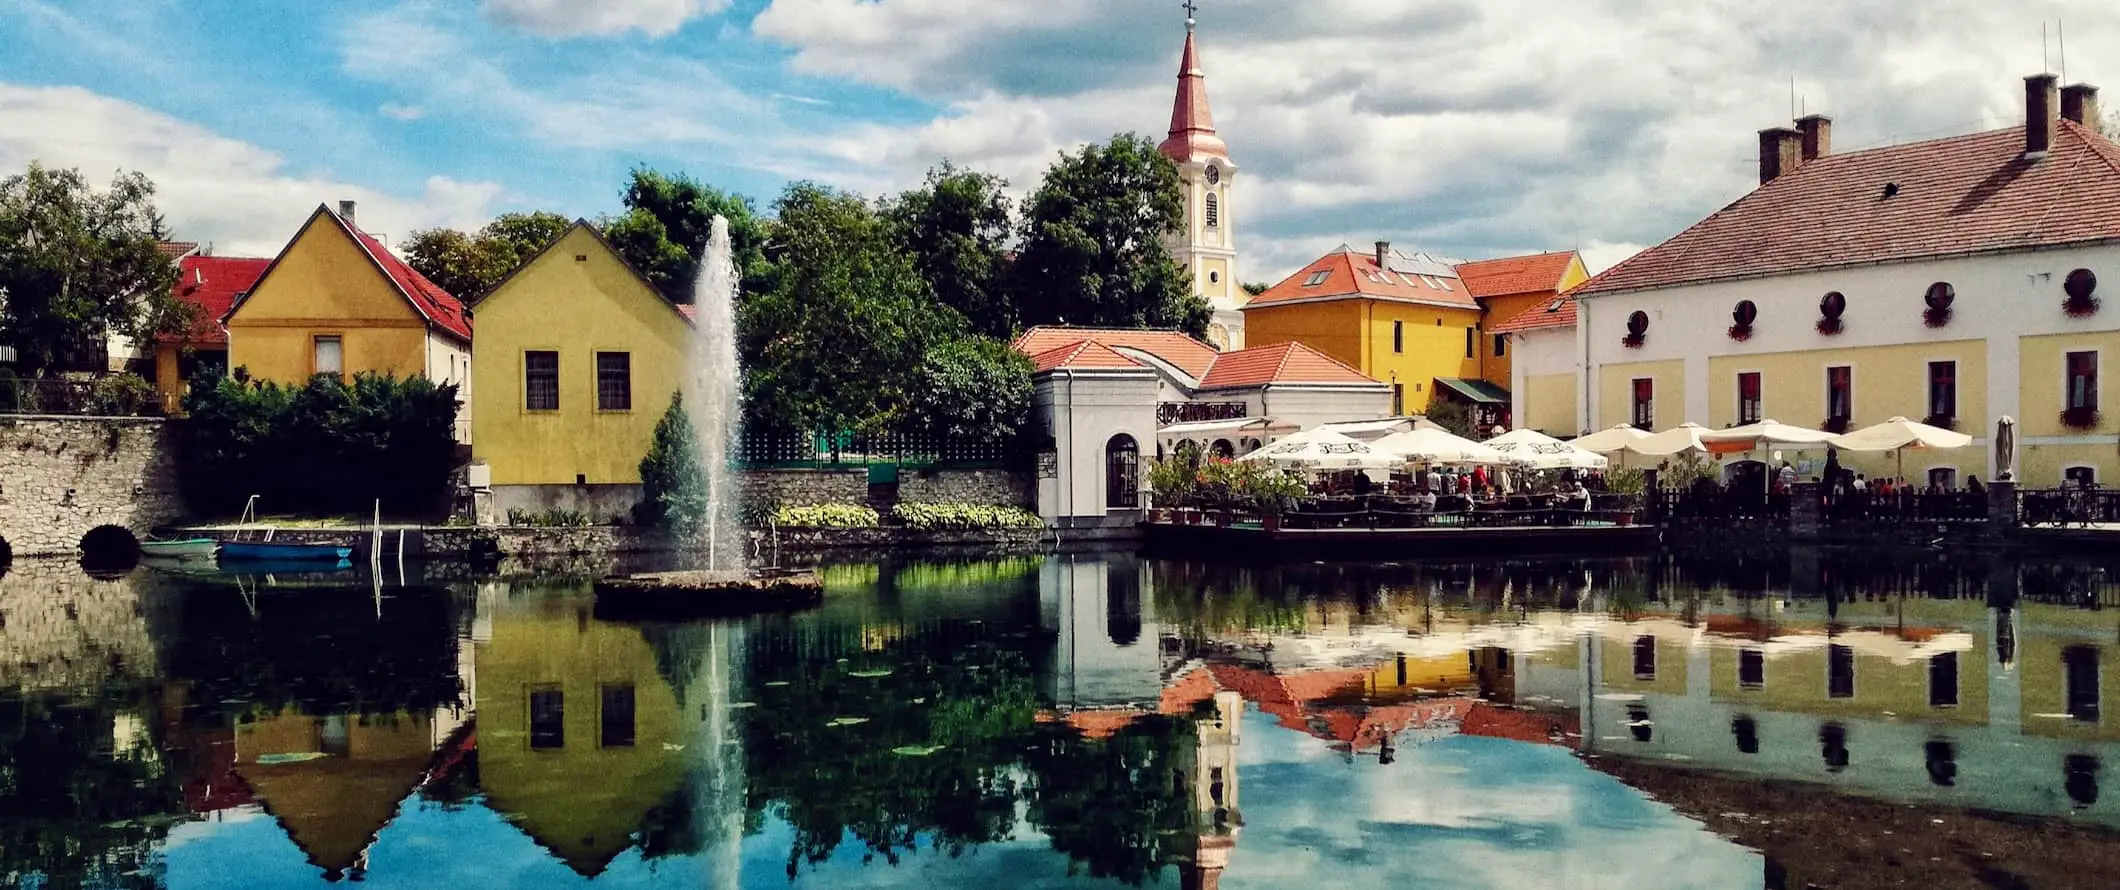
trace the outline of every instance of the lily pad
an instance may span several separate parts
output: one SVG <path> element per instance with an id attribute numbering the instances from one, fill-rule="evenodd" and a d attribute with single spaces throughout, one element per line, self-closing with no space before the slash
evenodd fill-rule
<path id="1" fill-rule="evenodd" d="M 851 677 L 864 678 L 879 678 L 889 676 L 895 671 L 888 668 L 854 671 L 849 671 L 847 675 Z"/>
<path id="2" fill-rule="evenodd" d="M 942 750 L 943 746 L 924 746 L 911 745 L 892 748 L 892 753 L 902 756 L 917 757 L 925 757 Z"/>
<path id="3" fill-rule="evenodd" d="M 324 758 L 330 755 L 318 752 L 305 752 L 301 753 L 267 754 L 258 757 L 257 762 L 261 765 L 272 765 L 305 762 Z"/>
<path id="4" fill-rule="evenodd" d="M 729 704 L 730 709 L 744 709 L 756 707 L 758 703 L 749 701 L 740 701 Z"/>
<path id="5" fill-rule="evenodd" d="M 766 687 L 784 687 L 790 685 L 790 681 L 768 681 L 763 684 Z"/>
<path id="6" fill-rule="evenodd" d="M 828 722 L 826 725 L 832 727 L 857 725 L 868 722 L 869 718 L 863 717 L 838 717 Z"/>

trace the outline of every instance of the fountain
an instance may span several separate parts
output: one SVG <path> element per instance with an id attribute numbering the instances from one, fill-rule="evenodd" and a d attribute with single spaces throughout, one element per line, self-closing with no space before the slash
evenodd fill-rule
<path id="1" fill-rule="evenodd" d="M 705 520 L 694 547 L 702 570 L 609 578 L 597 584 L 599 614 L 606 612 L 606 599 L 619 597 L 618 608 L 649 606 L 660 612 L 682 604 L 687 611 L 733 614 L 816 605 L 822 594 L 813 575 L 748 570 L 743 553 L 746 536 L 738 512 L 738 489 L 731 468 L 731 451 L 740 440 L 742 379 L 736 346 L 735 301 L 740 280 L 734 262 L 727 219 L 716 215 L 694 286 L 695 332 L 690 349 L 684 404 L 696 438 L 699 466 L 708 501 Z"/>

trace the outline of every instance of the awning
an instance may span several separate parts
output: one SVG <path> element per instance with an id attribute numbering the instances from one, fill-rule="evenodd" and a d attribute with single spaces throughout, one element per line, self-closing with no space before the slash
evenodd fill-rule
<path id="1" fill-rule="evenodd" d="M 1510 392 L 1486 380 L 1462 378 L 1440 378 L 1434 378 L 1438 386 L 1446 388 L 1466 400 L 1481 404 L 1509 404 L 1511 400 Z"/>
<path id="2" fill-rule="evenodd" d="M 1179 423 L 1160 427 L 1157 432 L 1158 438 L 1179 438 L 1245 431 L 1264 432 L 1293 431 L 1297 428 L 1290 424 L 1277 424 L 1270 418 L 1261 417 Z"/>

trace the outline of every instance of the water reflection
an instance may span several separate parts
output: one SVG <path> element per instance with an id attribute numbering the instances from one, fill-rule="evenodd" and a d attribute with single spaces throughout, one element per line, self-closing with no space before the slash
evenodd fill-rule
<path id="1" fill-rule="evenodd" d="M 1286 886 L 1327 877 L 1346 884 L 1777 886 L 1817 863 L 1724 823 L 1730 811 L 1685 797 L 1714 777 L 1957 812 L 1968 807 L 2076 826 L 2120 826 L 2120 809 L 2099 787 L 2120 731 L 2101 704 L 2119 634 L 2097 572 L 2068 567 L 1899 566 L 1801 557 L 1786 564 L 1586 563 L 1233 567 L 1098 554 L 961 563 L 827 566 L 823 609 L 744 622 L 646 626 L 597 620 L 585 581 L 554 576 L 422 585 L 178 578 L 145 572 L 99 581 L 69 566 L 18 566 L 0 581 L 0 868 L 9 882 L 63 886 L 303 885 L 351 880 L 388 886 L 641 884 L 683 886 Z"/>

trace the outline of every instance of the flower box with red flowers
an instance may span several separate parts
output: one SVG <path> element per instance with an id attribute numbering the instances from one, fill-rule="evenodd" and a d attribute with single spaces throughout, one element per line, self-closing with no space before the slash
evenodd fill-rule
<path id="1" fill-rule="evenodd" d="M 2100 306 L 2100 300 L 2095 297 L 2069 297 L 2063 301 L 2062 308 L 2067 315 L 2078 318 L 2087 317 L 2095 314 Z"/>
<path id="2" fill-rule="evenodd" d="M 1728 328 L 1728 335 L 1731 340 L 1739 342 L 1743 342 L 1748 340 L 1752 337 L 1753 330 L 1750 325 L 1734 324 Z"/>
<path id="3" fill-rule="evenodd" d="M 2064 426 L 2074 429 L 2083 430 L 2094 429 L 2100 425 L 2102 419 L 2100 414 L 2095 408 L 2065 408 L 2060 414 L 2060 421 Z"/>
<path id="4" fill-rule="evenodd" d="M 1845 416 L 1827 418 L 1820 426 L 1820 430 L 1838 435 L 1846 433 L 1850 426 L 1850 418 Z"/>
<path id="5" fill-rule="evenodd" d="M 1924 418 L 1922 422 L 1926 425 L 1948 430 L 1956 430 L 1957 418 L 1952 415 L 1939 415 L 1933 414 Z"/>
<path id="6" fill-rule="evenodd" d="M 1952 311 L 1948 308 L 1929 308 L 1924 310 L 1922 315 L 1925 326 L 1931 328 L 1940 328 L 1946 326 L 1952 317 Z"/>

